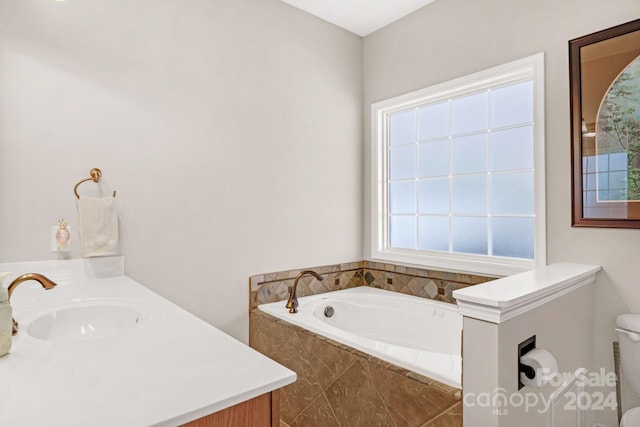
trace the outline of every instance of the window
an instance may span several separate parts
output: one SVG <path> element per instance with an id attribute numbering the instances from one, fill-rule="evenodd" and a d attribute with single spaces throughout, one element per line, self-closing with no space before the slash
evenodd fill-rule
<path id="1" fill-rule="evenodd" d="M 543 53 L 395 98 L 372 105 L 372 259 L 405 263 L 432 268 L 441 268 L 495 275 L 508 275 L 545 264 L 544 141 L 544 70 Z"/>

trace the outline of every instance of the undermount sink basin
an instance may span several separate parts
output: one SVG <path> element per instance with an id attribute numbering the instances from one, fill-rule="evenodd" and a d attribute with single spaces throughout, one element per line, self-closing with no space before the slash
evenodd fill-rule
<path id="1" fill-rule="evenodd" d="M 39 317 L 32 321 L 27 328 L 28 334 L 39 339 L 53 341 L 67 341 L 102 338 L 118 335 L 138 326 L 142 319 L 142 311 L 135 308 L 115 303 L 85 304 L 69 307 L 58 308 Z"/>

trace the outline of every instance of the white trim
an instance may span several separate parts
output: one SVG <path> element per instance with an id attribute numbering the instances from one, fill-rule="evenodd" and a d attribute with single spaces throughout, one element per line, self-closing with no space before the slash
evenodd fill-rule
<path id="1" fill-rule="evenodd" d="M 454 291 L 453 296 L 457 301 L 459 312 L 463 316 L 498 324 L 549 302 L 561 296 L 594 282 L 596 274 L 601 270 L 600 266 L 585 265 L 568 263 L 560 263 L 535 269 L 527 272 Z"/>
<path id="2" fill-rule="evenodd" d="M 441 269 L 500 276 L 514 274 L 546 265 L 545 177 L 544 72 L 544 53 L 539 53 L 528 57 L 406 94 L 372 104 L 371 109 L 371 133 L 372 137 L 371 158 L 371 225 L 370 229 L 371 245 L 371 260 L 375 261 L 392 262 Z M 535 224 L 534 247 L 534 260 L 440 252 L 393 249 L 387 247 L 388 237 L 388 202 L 385 198 L 385 185 L 388 180 L 388 172 L 385 167 L 385 136 L 388 132 L 386 116 L 395 112 L 405 110 L 425 104 L 461 96 L 480 90 L 507 85 L 529 79 L 534 81 L 534 178 L 535 196 L 534 207 Z"/>

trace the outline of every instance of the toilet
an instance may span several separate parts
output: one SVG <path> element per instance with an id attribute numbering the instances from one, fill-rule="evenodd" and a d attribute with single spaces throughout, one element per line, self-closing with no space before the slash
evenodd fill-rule
<path id="1" fill-rule="evenodd" d="M 640 314 L 624 314 L 617 316 L 616 322 L 618 335 L 619 339 L 622 374 L 635 392 L 640 395 Z M 640 426 L 640 406 L 626 411 L 621 420 L 620 427 L 636 427 Z"/>

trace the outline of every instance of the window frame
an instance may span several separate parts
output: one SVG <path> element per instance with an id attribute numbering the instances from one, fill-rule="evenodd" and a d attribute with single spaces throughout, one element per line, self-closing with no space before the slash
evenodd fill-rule
<path id="1" fill-rule="evenodd" d="M 372 261 L 391 262 L 414 266 L 497 276 L 506 276 L 546 265 L 545 141 L 544 90 L 544 53 L 539 53 L 534 55 L 402 95 L 371 104 L 371 213 L 370 242 L 371 257 Z M 488 89 L 524 81 L 533 80 L 533 118 L 534 170 L 534 256 L 533 260 L 494 256 L 392 248 L 389 245 L 388 184 L 389 180 L 388 171 L 388 118 L 391 114 Z"/>

